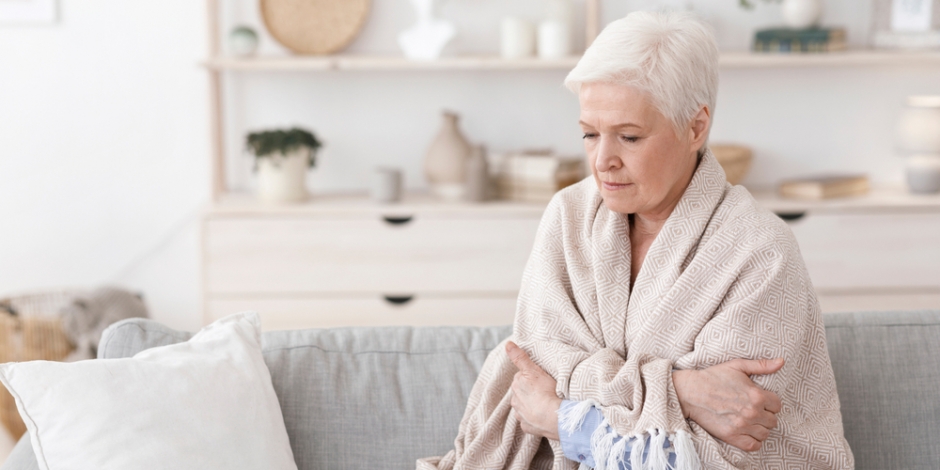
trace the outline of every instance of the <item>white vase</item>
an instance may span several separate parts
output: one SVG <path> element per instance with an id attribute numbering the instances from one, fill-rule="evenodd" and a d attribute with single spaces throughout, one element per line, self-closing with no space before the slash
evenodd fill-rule
<path id="1" fill-rule="evenodd" d="M 310 148 L 302 147 L 285 155 L 277 154 L 257 158 L 258 186 L 258 195 L 263 202 L 276 204 L 298 202 L 306 200 L 308 196 L 306 185 L 306 173 L 309 167 Z"/>
<path id="2" fill-rule="evenodd" d="M 449 22 L 435 18 L 435 0 L 410 0 L 416 11 L 417 22 L 414 26 L 400 33 L 398 37 L 398 43 L 407 58 L 413 60 L 434 60 L 439 58 L 445 46 L 456 34 L 456 27 Z"/>
<path id="3" fill-rule="evenodd" d="M 472 147 L 464 137 L 458 127 L 459 115 L 446 111 L 443 115 L 443 126 L 429 148 L 425 160 L 425 174 L 435 194 L 442 199 L 449 201 L 458 201 L 464 198 L 465 193 L 466 171 L 466 163 L 472 153 Z"/>
<path id="4" fill-rule="evenodd" d="M 785 24 L 789 27 L 799 29 L 809 28 L 818 25 L 821 18 L 823 9 L 822 0 L 784 0 L 782 6 L 782 12 Z"/>

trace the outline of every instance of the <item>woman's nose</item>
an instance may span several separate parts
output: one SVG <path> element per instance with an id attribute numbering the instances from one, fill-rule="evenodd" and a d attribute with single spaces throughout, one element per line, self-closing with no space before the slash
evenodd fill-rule
<path id="1" fill-rule="evenodd" d="M 596 150 L 597 152 L 597 157 L 595 161 L 596 170 L 600 172 L 605 172 L 620 168 L 622 164 L 614 139 L 601 136 L 599 139 L 600 141 Z"/>

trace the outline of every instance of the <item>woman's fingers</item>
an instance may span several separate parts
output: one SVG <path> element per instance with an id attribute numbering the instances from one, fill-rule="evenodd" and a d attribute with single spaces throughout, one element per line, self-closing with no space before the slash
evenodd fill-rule
<path id="1" fill-rule="evenodd" d="M 506 345 L 507 354 L 515 366 L 521 371 L 530 371 L 535 369 L 542 370 L 530 358 L 525 352 L 525 351 L 513 342 L 509 341 Z"/>
<path id="2" fill-rule="evenodd" d="M 779 397 L 773 392 L 765 391 L 764 409 L 772 413 L 779 413 L 782 408 L 782 403 Z"/>
<path id="3" fill-rule="evenodd" d="M 777 372 L 784 364 L 784 358 L 777 358 L 775 359 L 762 359 L 756 360 L 738 359 L 729 361 L 734 367 L 748 375 L 768 375 Z"/>
<path id="4" fill-rule="evenodd" d="M 778 422 L 777 419 L 776 414 L 765 410 L 765 411 L 759 413 L 758 418 L 756 419 L 754 424 L 756 424 L 767 429 L 772 429 L 776 428 Z"/>

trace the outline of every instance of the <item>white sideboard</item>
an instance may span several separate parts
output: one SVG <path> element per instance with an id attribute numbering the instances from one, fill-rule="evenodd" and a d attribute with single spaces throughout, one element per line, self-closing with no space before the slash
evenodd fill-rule
<path id="1" fill-rule="evenodd" d="M 203 219 L 205 322 L 242 310 L 259 310 L 265 329 L 276 329 L 368 325 L 486 325 L 511 323 L 521 278 L 544 206 L 524 203 L 446 204 L 413 195 L 402 204 L 379 205 L 357 195 L 318 197 L 305 204 L 273 207 L 258 203 L 249 195 L 229 194 L 212 208 Z M 900 188 L 875 190 L 867 197 L 818 202 L 781 201 L 770 193 L 754 192 L 760 203 L 790 220 L 824 311 L 940 308 L 940 196 L 911 196 Z"/>
<path id="2" fill-rule="evenodd" d="M 259 310 L 265 329 L 279 329 L 360 325 L 486 325 L 511 323 L 524 266 L 528 258 L 544 206 L 537 204 L 494 202 L 482 204 L 445 204 L 414 196 L 399 205 L 378 205 L 361 196 L 320 197 L 302 205 L 274 207 L 261 205 L 248 196 L 233 195 L 216 205 L 203 220 L 205 318 L 207 322 L 240 310 Z"/>

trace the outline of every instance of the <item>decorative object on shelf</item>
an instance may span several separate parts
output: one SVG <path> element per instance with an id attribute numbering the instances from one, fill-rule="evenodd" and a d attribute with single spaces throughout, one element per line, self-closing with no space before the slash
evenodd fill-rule
<path id="1" fill-rule="evenodd" d="M 814 28 L 802 29 L 776 28 L 760 30 L 755 33 L 754 48 L 755 52 L 829 52 L 847 49 L 846 30 L 840 27 L 833 28 Z"/>
<path id="2" fill-rule="evenodd" d="M 548 20 L 540 23 L 538 27 L 538 57 L 544 59 L 556 59 L 568 56 L 571 52 L 571 34 L 570 29 L 567 24 L 557 21 Z"/>
<path id="3" fill-rule="evenodd" d="M 257 51 L 259 44 L 259 38 L 254 29 L 248 26 L 241 25 L 232 29 L 229 35 L 228 40 L 229 49 L 234 56 L 246 57 L 254 55 Z"/>
<path id="4" fill-rule="evenodd" d="M 940 191 L 940 96 L 912 96 L 907 99 L 907 105 L 900 118 L 897 127 L 897 139 L 899 149 L 908 156 L 906 171 L 908 186 L 913 193 L 932 193 Z"/>
<path id="5" fill-rule="evenodd" d="M 822 0 L 783 0 L 782 5 L 782 12 L 785 25 L 792 28 L 799 29 L 811 28 L 819 24 L 823 11 L 823 7 Z"/>
<path id="6" fill-rule="evenodd" d="M 323 145 L 311 132 L 298 128 L 293 128 L 287 131 L 278 130 L 250 133 L 246 140 L 248 150 L 255 156 L 256 168 L 258 175 L 258 194 L 262 201 L 272 203 L 301 202 L 309 196 L 306 187 L 306 171 L 315 165 L 316 152 Z"/>
<path id="7" fill-rule="evenodd" d="M 733 185 L 740 184 L 750 169 L 753 159 L 753 153 L 751 148 L 745 146 L 732 144 L 710 144 L 709 147 L 717 160 L 725 172 L 727 181 Z"/>
<path id="8" fill-rule="evenodd" d="M 456 27 L 451 23 L 434 17 L 436 0 L 410 0 L 417 13 L 417 24 L 399 34 L 398 42 L 406 57 L 413 60 L 434 60 L 440 57 L 444 47 L 456 36 Z"/>
<path id="9" fill-rule="evenodd" d="M 940 0 L 874 0 L 872 20 L 872 42 L 875 47 L 897 49 L 913 49 L 940 48 Z"/>
<path id="10" fill-rule="evenodd" d="M 870 186 L 868 176 L 861 174 L 826 174 L 783 181 L 779 186 L 778 191 L 782 198 L 809 199 L 815 200 L 863 195 L 868 193 Z"/>
<path id="11" fill-rule="evenodd" d="M 260 7 L 265 24 L 271 35 L 280 43 L 295 53 L 304 54 L 329 54 L 343 49 L 356 37 L 367 19 L 371 6 L 370 0 L 261 0 Z"/>
<path id="12" fill-rule="evenodd" d="M 535 28 L 529 21 L 516 17 L 507 17 L 502 19 L 501 23 L 500 52 L 501 57 L 505 59 L 514 59 L 530 57 L 535 53 Z"/>
<path id="13" fill-rule="evenodd" d="M 55 23 L 57 20 L 57 10 L 58 0 L 17 0 L 15 1 L 0 1 L 0 25 L 9 24 L 17 25 L 32 24 L 44 24 Z"/>
<path id="14" fill-rule="evenodd" d="M 393 203 L 401 200 L 403 184 L 402 172 L 399 168 L 379 167 L 374 170 L 371 191 L 371 196 L 374 201 L 380 203 Z"/>
<path id="15" fill-rule="evenodd" d="M 443 114 L 443 126 L 431 144 L 427 152 L 424 164 L 425 174 L 436 196 L 448 201 L 457 201 L 463 199 L 465 193 L 466 171 L 466 162 L 472 151 L 472 147 L 462 134 L 458 126 L 459 115 L 446 110 Z"/>
<path id="16" fill-rule="evenodd" d="M 570 0 L 548 0 L 547 4 L 546 19 L 539 24 L 537 34 L 537 48 L 538 56 L 543 59 L 556 59 L 566 57 L 571 54 L 572 17 Z"/>
<path id="17" fill-rule="evenodd" d="M 486 157 L 486 149 L 481 144 L 473 147 L 472 151 L 466 162 L 465 200 L 472 202 L 481 202 L 488 199 L 490 184 L 488 163 Z"/>
<path id="18" fill-rule="evenodd" d="M 498 159 L 500 163 L 497 180 L 497 185 L 500 197 L 504 199 L 531 202 L 548 202 L 556 192 L 583 179 L 586 173 L 585 159 L 581 157 L 570 157 L 557 155 L 552 150 L 529 150 L 507 154 Z"/>

